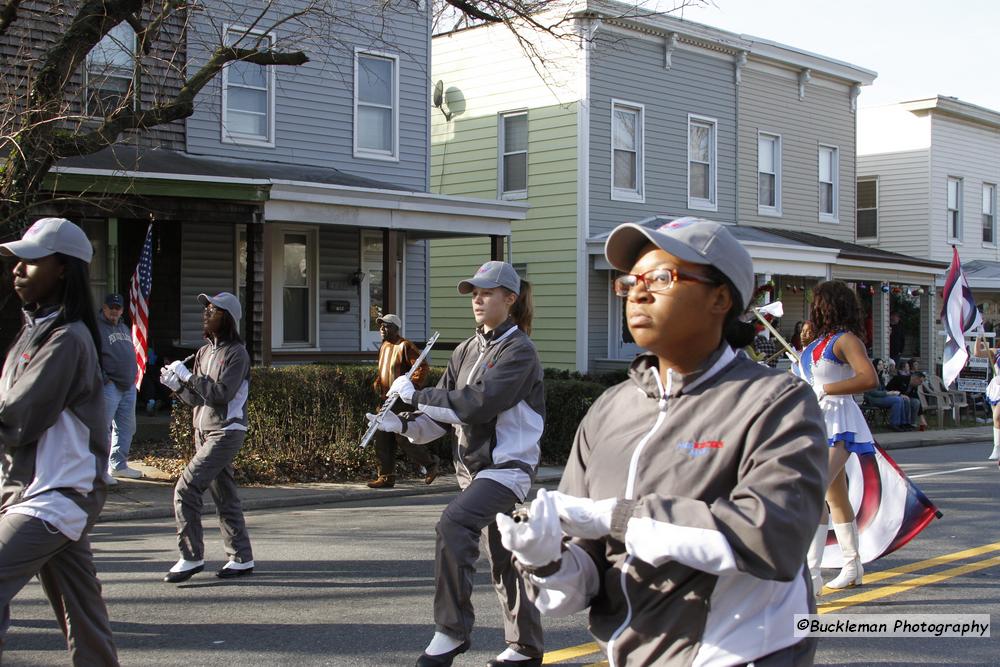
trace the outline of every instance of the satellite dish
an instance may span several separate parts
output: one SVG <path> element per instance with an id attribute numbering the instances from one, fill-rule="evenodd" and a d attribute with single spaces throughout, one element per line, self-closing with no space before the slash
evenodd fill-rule
<path id="1" fill-rule="evenodd" d="M 433 94 L 433 106 L 438 108 L 442 108 L 443 100 L 444 86 L 442 80 L 438 80 L 435 84 Z"/>

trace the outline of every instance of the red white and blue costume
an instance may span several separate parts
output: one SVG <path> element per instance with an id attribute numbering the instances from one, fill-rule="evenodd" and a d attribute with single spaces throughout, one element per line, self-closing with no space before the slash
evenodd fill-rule
<path id="1" fill-rule="evenodd" d="M 874 438 L 859 406 L 851 395 L 826 395 L 819 401 L 826 427 L 828 443 L 831 447 L 837 442 L 844 442 L 846 449 L 850 452 L 861 454 L 874 452 Z M 834 347 L 836 342 L 844 332 L 838 332 L 813 341 L 801 353 L 798 374 L 815 388 L 848 379 L 854 376 L 853 368 L 834 354 Z"/>
<path id="2" fill-rule="evenodd" d="M 995 406 L 1000 403 L 1000 349 L 993 351 L 992 360 L 993 358 L 993 376 L 988 385 L 986 391 L 986 397 L 991 406 Z"/>

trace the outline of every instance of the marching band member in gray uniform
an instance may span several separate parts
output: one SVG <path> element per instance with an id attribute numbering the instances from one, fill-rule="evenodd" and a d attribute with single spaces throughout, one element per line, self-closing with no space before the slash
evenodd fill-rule
<path id="1" fill-rule="evenodd" d="M 174 391 L 182 401 L 193 407 L 193 421 L 196 453 L 175 486 L 174 500 L 180 558 L 163 579 L 169 583 L 181 583 L 204 569 L 204 543 L 201 518 L 204 491 L 210 490 L 216 507 L 228 561 L 215 575 L 221 578 L 231 578 L 252 574 L 254 566 L 252 549 L 242 510 L 232 464 L 246 436 L 246 404 L 249 389 L 250 367 L 249 355 L 239 335 L 240 303 L 234 295 L 224 292 L 211 297 L 201 293 L 198 298 L 204 307 L 204 333 L 209 342 L 197 351 L 192 371 L 180 360 L 162 369 L 161 382 Z"/>
<path id="2" fill-rule="evenodd" d="M 615 292 L 626 300 L 627 323 L 638 345 L 649 351 L 632 362 L 629 379 L 605 392 L 582 419 L 558 492 L 540 491 L 525 523 L 498 516 L 501 535 L 523 569 L 537 607 L 553 617 L 590 609 L 590 629 L 614 667 L 646 665 L 811 665 L 816 639 L 794 637 L 793 614 L 816 613 L 810 575 L 803 563 L 822 507 L 826 472 L 826 433 L 813 391 L 797 378 L 736 355 L 724 337 L 754 292 L 753 266 L 749 254 L 722 224 L 686 217 L 652 230 L 632 223 L 617 227 L 608 238 L 605 255 L 613 266 L 628 273 L 615 281 Z M 573 538 L 563 545 L 562 532 Z"/>
<path id="3" fill-rule="evenodd" d="M 542 369 L 534 346 L 529 338 L 532 312 L 529 287 L 506 262 L 492 261 L 483 265 L 473 278 L 459 283 L 459 293 L 472 295 L 472 306 L 477 326 L 476 335 L 457 346 L 437 387 L 417 390 L 407 378 L 399 377 L 388 390 L 418 411 L 401 419 L 392 413 L 386 414 L 379 429 L 400 433 L 416 444 L 433 442 L 453 427 L 458 439 L 453 456 L 461 492 L 445 509 L 437 526 L 435 615 L 436 633 L 416 664 L 420 667 L 450 666 L 456 656 L 469 649 L 474 616 L 471 598 L 475 565 L 482 549 L 490 561 L 492 578 L 504 615 L 505 637 L 508 647 L 488 665 L 525 667 L 541 665 L 543 642 L 539 612 L 526 597 L 523 580 L 513 566 L 510 552 L 501 544 L 494 517 L 511 511 L 528 493 L 540 459 L 540 443 L 545 413 Z"/>
<path id="4" fill-rule="evenodd" d="M 24 305 L 24 325 L 6 357 L 0 381 L 0 601 L 0 648 L 10 624 L 10 600 L 37 573 L 68 644 L 73 664 L 82 667 L 119 665 L 108 616 L 93 561 L 88 535 L 104 504 L 107 493 L 104 478 L 108 463 L 109 443 L 99 359 L 100 341 L 90 289 L 88 267 L 94 251 L 85 233 L 68 219 L 44 218 L 31 225 L 21 240 L 0 245 L 0 254 L 16 257 L 14 288 Z"/>

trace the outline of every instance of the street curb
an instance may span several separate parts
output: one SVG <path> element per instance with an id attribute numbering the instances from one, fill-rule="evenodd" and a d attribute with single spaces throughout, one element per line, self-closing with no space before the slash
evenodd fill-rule
<path id="1" fill-rule="evenodd" d="M 244 511 L 347 503 L 364 500 L 452 493 L 459 491 L 457 482 L 381 490 L 355 489 L 333 489 L 302 495 L 304 491 L 293 491 L 286 495 L 267 498 L 245 500 L 241 503 Z M 109 512 L 100 514 L 98 523 L 151 519 L 174 518 L 172 507 L 150 507 L 140 509 Z M 539 473 L 534 483 L 557 481 L 561 478 L 561 474 L 551 473 Z M 202 511 L 203 515 L 215 514 L 214 503 L 207 502 Z"/>
<path id="2" fill-rule="evenodd" d="M 879 441 L 877 435 L 875 437 L 876 444 L 884 450 L 888 451 L 892 450 L 952 445 L 982 443 L 991 443 L 990 438 L 981 435 L 958 437 L 951 437 L 946 440 L 941 441 L 926 439 L 912 442 L 894 443 L 883 443 Z"/>

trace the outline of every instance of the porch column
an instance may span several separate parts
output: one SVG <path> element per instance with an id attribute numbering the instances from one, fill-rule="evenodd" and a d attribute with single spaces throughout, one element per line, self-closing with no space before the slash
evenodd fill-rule
<path id="1" fill-rule="evenodd" d="M 491 260 L 496 261 L 504 261 L 505 254 L 504 249 L 504 243 L 505 237 L 494 235 L 490 237 L 490 246 Z"/>
<path id="2" fill-rule="evenodd" d="M 399 277 L 398 273 L 400 254 L 399 250 L 401 235 L 398 231 L 390 230 L 383 230 L 383 313 L 399 314 Z"/>
<path id="3" fill-rule="evenodd" d="M 262 346 L 260 363 L 265 366 L 270 366 L 272 355 L 272 315 L 273 307 L 271 286 L 273 269 L 272 263 L 274 239 L 273 226 L 263 223 L 261 229 L 262 288 L 260 298 L 262 313 L 261 330 L 260 337 Z"/>
<path id="4" fill-rule="evenodd" d="M 938 329 L 940 328 L 937 324 L 938 312 L 937 299 L 934 284 L 921 287 L 926 291 L 919 297 L 920 309 L 920 354 L 921 368 L 924 372 L 937 374 L 937 368 L 940 360 L 937 350 L 943 340 L 939 343 Z"/>
<path id="5" fill-rule="evenodd" d="M 875 293 L 872 297 L 873 337 L 872 346 L 872 358 L 887 359 L 889 355 L 889 311 L 890 295 L 882 291 L 880 283 L 875 289 Z"/>
<path id="6" fill-rule="evenodd" d="M 264 311 L 265 278 L 264 273 L 266 263 L 263 248 L 263 234 L 264 226 L 260 221 L 260 213 L 255 211 L 252 222 L 246 225 L 246 255 L 245 296 L 244 311 L 246 342 L 252 363 L 257 364 L 263 363 L 264 342 L 263 337 L 265 316 Z"/>

